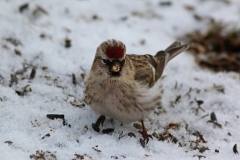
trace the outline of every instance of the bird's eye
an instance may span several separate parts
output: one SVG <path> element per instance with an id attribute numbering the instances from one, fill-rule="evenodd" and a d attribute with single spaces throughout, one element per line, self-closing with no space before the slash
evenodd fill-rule
<path id="1" fill-rule="evenodd" d="M 107 60 L 106 59 L 102 59 L 102 61 L 105 65 L 107 62 Z"/>

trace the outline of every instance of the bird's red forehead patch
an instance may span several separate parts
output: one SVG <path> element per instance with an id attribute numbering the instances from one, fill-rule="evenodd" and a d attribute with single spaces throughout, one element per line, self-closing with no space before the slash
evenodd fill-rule
<path id="1" fill-rule="evenodd" d="M 116 46 L 111 46 L 107 48 L 105 53 L 108 58 L 115 59 L 123 58 L 125 53 L 124 54 L 124 49 L 122 47 Z"/>

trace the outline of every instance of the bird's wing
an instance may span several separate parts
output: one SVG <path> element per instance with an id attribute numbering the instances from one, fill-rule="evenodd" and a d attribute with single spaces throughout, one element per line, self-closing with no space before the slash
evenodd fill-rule
<path id="1" fill-rule="evenodd" d="M 148 85 L 150 87 L 154 85 L 156 81 L 160 78 L 163 72 L 164 68 L 168 61 L 169 61 L 177 55 L 182 52 L 188 49 L 189 45 L 183 45 L 182 46 L 180 42 L 173 42 L 166 50 L 157 52 L 158 53 L 154 56 L 148 54 L 144 55 L 137 55 L 131 54 L 126 56 L 126 58 L 130 60 L 131 66 L 135 67 L 135 80 L 140 82 L 140 83 Z"/>
<path id="2" fill-rule="evenodd" d="M 157 68 L 164 68 L 164 65 L 165 59 L 160 59 L 155 57 L 151 55 L 136 55 L 132 54 L 130 55 L 126 55 L 126 59 L 128 59 L 130 63 L 131 66 L 134 67 L 135 75 L 135 80 L 150 87 L 152 87 L 154 84 L 156 80 L 156 74 L 159 75 L 159 73 L 157 73 L 156 70 L 160 70 Z"/>

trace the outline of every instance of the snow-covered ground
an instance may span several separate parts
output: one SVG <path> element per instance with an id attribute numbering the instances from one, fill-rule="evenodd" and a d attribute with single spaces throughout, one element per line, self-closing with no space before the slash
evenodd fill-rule
<path id="1" fill-rule="evenodd" d="M 163 111 L 159 114 L 153 113 L 145 122 L 150 134 L 156 131 L 156 134 L 163 133 L 167 126 L 171 137 L 179 140 L 175 145 L 170 138 L 164 141 L 160 141 L 155 137 L 143 148 L 138 140 L 142 137 L 133 126 L 133 124 L 125 124 L 107 119 L 102 128 L 115 128 L 111 134 L 96 133 L 90 125 L 99 117 L 87 106 L 79 107 L 73 106 L 70 102 L 76 101 L 80 102 L 83 98 L 83 81 L 81 75 L 86 73 L 90 69 L 96 49 L 101 42 L 108 39 L 117 39 L 122 41 L 126 44 L 128 53 L 153 54 L 166 47 L 185 33 L 198 29 L 202 30 L 206 29 L 209 19 L 221 20 L 225 22 L 239 24 L 240 14 L 240 0 L 231 0 L 229 4 L 219 0 L 204 1 L 200 0 L 186 0 L 172 1 L 171 5 L 160 5 L 160 1 L 155 0 L 107 1 L 56 0 L 26 1 L 0 0 L 0 115 L 0 160 L 11 160 L 39 159 L 43 158 L 63 160 L 76 159 L 147 159 L 151 160 L 162 159 L 174 160 L 179 159 L 197 159 L 226 160 L 239 159 L 239 155 L 233 153 L 233 146 L 236 144 L 240 145 L 240 79 L 238 73 L 214 73 L 208 70 L 201 69 L 194 61 L 194 57 L 186 52 L 180 55 L 170 62 L 164 72 L 163 82 L 165 91 L 163 97 Z M 63 125 L 63 120 L 59 119 L 52 120 L 46 117 L 47 114 L 64 114 L 67 125 Z M 209 122 L 212 111 L 216 115 L 217 123 L 221 124 L 222 128 L 215 124 Z M 194 14 L 204 17 L 204 21 L 198 21 L 194 18 Z M 36 66 L 36 75 L 32 80 L 29 75 Z M 65 47 L 66 39 L 71 40 L 71 47 Z M 72 82 L 72 74 L 76 75 L 76 86 Z M 14 76 L 17 71 L 18 83 L 14 83 Z M 133 132 L 137 138 L 128 136 L 128 132 Z M 194 7 L 193 11 L 187 10 L 186 5 Z M 22 7 L 20 12 L 19 7 L 27 3 L 28 7 Z M 202 100 L 203 104 L 198 105 Z"/>

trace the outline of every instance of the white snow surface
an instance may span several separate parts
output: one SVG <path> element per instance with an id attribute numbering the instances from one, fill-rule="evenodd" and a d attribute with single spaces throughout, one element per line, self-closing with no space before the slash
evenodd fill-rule
<path id="1" fill-rule="evenodd" d="M 163 132 L 165 127 L 172 123 L 179 124 L 179 129 L 169 129 L 170 133 L 178 139 L 182 147 L 170 141 L 160 141 L 154 136 L 144 148 L 140 144 L 141 133 L 131 124 L 122 124 L 115 120 L 107 119 L 101 129 L 114 128 L 113 132 L 109 134 L 98 133 L 93 130 L 91 126 L 99 116 L 90 109 L 87 105 L 81 108 L 73 106 L 70 102 L 75 99 L 80 102 L 83 100 L 83 80 L 80 75 L 88 72 L 90 68 L 97 48 L 100 43 L 108 39 L 117 39 L 125 43 L 128 53 L 147 54 L 154 54 L 158 51 L 164 49 L 181 36 L 193 30 L 205 30 L 210 19 L 220 20 L 227 23 L 234 23 L 239 26 L 240 12 L 240 0 L 231 0 L 229 4 L 219 0 L 204 1 L 200 0 L 185 0 L 173 1 L 171 6 L 161 6 L 158 0 L 105 1 L 57 0 L 26 1 L 16 0 L 0 0 L 0 7 L 0 91 L 0 160 L 24 160 L 32 158 L 39 159 L 35 151 L 44 152 L 45 159 L 55 159 L 62 160 L 77 159 L 76 154 L 84 156 L 84 159 L 125 159 L 129 160 L 142 159 L 151 160 L 162 159 L 170 160 L 185 159 L 199 159 L 198 156 L 205 156 L 200 159 L 223 160 L 239 159 L 239 155 L 233 153 L 233 146 L 236 144 L 240 145 L 240 81 L 238 73 L 221 72 L 217 73 L 201 68 L 196 64 L 192 55 L 185 52 L 173 59 L 165 69 L 163 83 L 164 87 L 163 104 L 164 113 L 152 114 L 145 120 L 145 124 L 150 134 L 154 132 L 159 133 Z M 11 75 L 23 68 L 23 64 L 30 64 L 24 75 L 18 75 L 18 83 L 10 85 Z M 192 142 L 199 138 L 195 134 L 198 130 L 207 142 L 199 142 L 198 148 L 205 147 L 209 148 L 201 154 Z M 47 114 L 64 114 L 67 125 L 63 125 L 63 121 L 59 119 L 52 120 L 46 117 Z M 213 111 L 216 115 L 217 122 L 222 125 L 222 129 L 208 122 Z M 31 90 L 20 96 L 16 93 L 29 83 Z M 136 138 L 126 135 L 119 140 L 119 135 L 122 131 L 124 135 L 132 131 L 136 136 Z M 34 79 L 29 79 L 32 67 L 36 66 L 36 74 Z M 195 111 L 199 107 L 194 99 L 201 100 L 205 103 L 200 105 L 204 110 Z M 9 37 L 22 43 L 16 46 L 7 40 Z M 214 89 L 213 85 L 224 86 L 224 93 Z M 197 14 L 204 17 L 204 21 L 197 21 L 192 15 Z M 28 8 L 19 13 L 19 7 L 28 2 Z M 70 39 L 72 46 L 68 48 L 64 46 L 66 38 Z M 195 7 L 194 11 L 185 10 L 185 4 Z M 76 75 L 77 85 L 72 84 L 72 74 Z M 190 88 L 194 89 L 190 96 L 186 95 Z M 180 94 L 180 101 L 171 105 Z M 35 11 L 38 6 L 46 11 Z M 20 50 L 21 56 L 15 53 L 15 49 Z M 146 41 L 142 46 L 141 41 Z M 88 130 L 83 130 L 86 125 Z M 45 66 L 48 70 L 42 70 Z M 187 123 L 189 128 L 185 129 Z M 218 154 L 215 150 L 219 150 Z"/>

